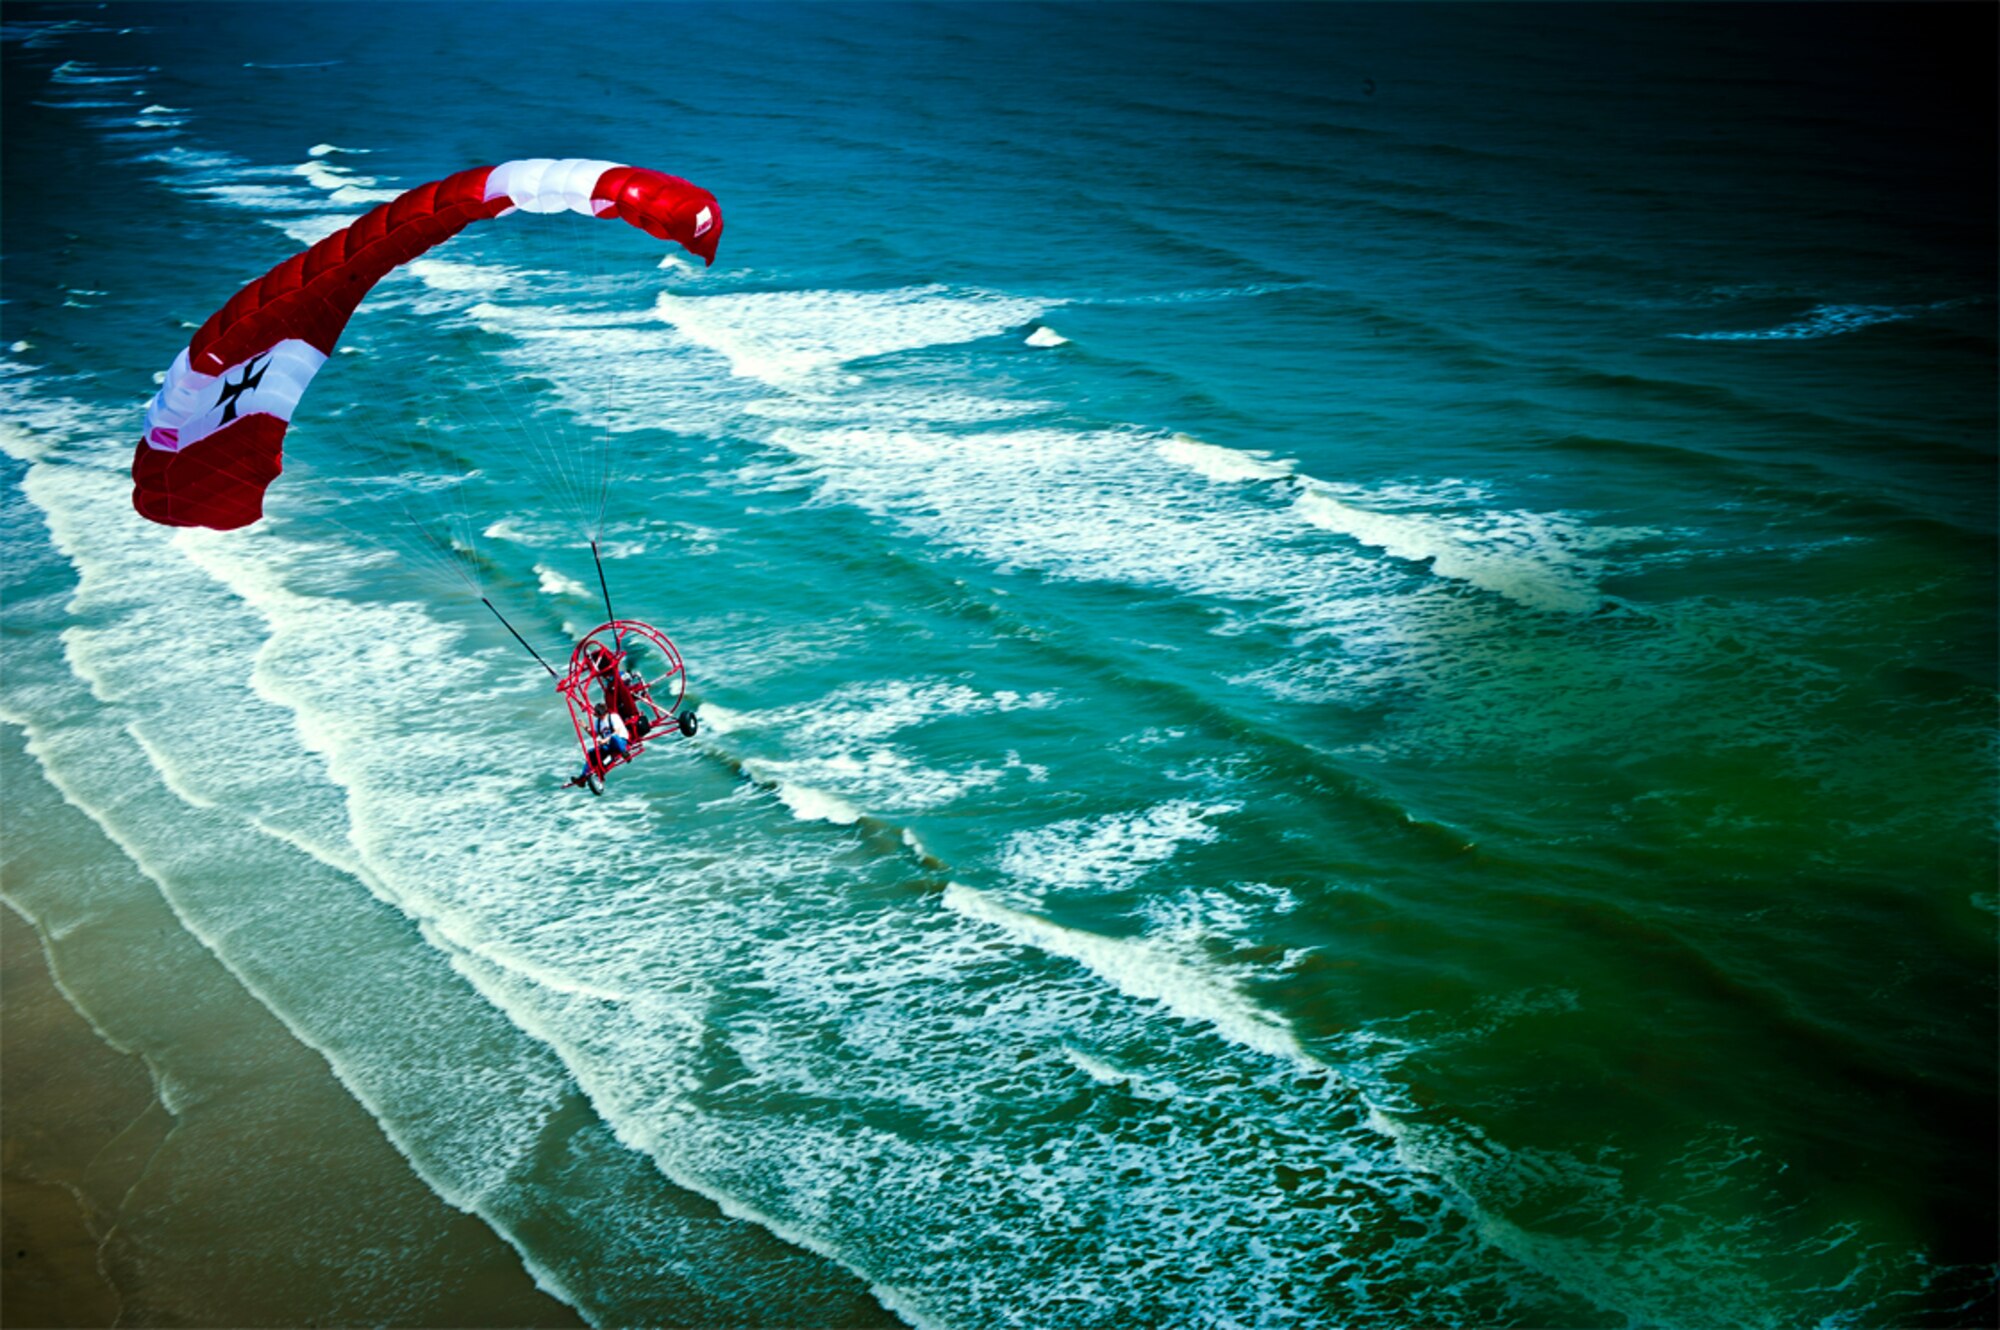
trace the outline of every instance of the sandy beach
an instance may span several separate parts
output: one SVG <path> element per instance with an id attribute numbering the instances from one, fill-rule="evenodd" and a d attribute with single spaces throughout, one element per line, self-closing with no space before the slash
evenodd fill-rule
<path id="1" fill-rule="evenodd" d="M 516 1254 L 477 1219 L 459 1213 L 430 1192 L 314 1053 L 247 997 L 211 955 L 178 929 L 151 885 L 45 783 L 28 778 L 18 731 L 7 731 L 8 841 L 0 882 L 11 907 L 0 918 L 4 955 L 4 1076 L 0 1078 L 0 1187 L 5 1242 L 0 1311 L 5 1327 L 196 1324 L 254 1326 L 392 1322 L 407 1325 L 577 1325 L 575 1313 L 535 1289 Z M 41 938 L 24 913 L 57 935 L 55 966 L 65 988 L 103 1027 L 96 1032 L 53 981 Z M 171 1111 L 156 1088 L 147 1060 L 164 1076 Z M 175 1018 L 201 1012 L 195 1027 Z"/>
<path id="2" fill-rule="evenodd" d="M 109 1161 L 136 1146 L 149 1153 L 163 1135 L 168 1118 L 152 1093 L 150 1080 L 138 1059 L 117 1053 L 98 1038 L 55 989 L 33 928 L 11 909 L 0 914 L 0 1013 L 4 1013 L 8 1055 L 0 1074 L 0 1251 L 4 1251 L 4 1284 L 0 1286 L 0 1324 L 11 1327 L 109 1325 L 123 1307 L 116 1287 L 98 1262 L 115 1214 L 115 1170 Z"/>

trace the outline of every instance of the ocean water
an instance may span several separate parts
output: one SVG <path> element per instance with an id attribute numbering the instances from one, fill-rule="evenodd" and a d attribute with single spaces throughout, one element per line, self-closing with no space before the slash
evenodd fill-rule
<path id="1" fill-rule="evenodd" d="M 103 873 L 141 874 L 192 938 L 373 1118 L 421 1184 L 510 1243 L 537 1284 L 596 1325 L 1831 1327 L 1995 1322 L 1995 17 L 1991 7 L 9 5 L 4 27 L 4 679 L 10 810 L 56 795 L 98 825 Z M 606 157 L 686 175 L 720 196 L 729 229 L 709 271 L 628 229 L 564 215 L 479 225 L 377 287 L 299 411 L 264 523 L 243 532 L 166 531 L 131 513 L 126 468 L 155 376 L 238 285 L 400 190 L 474 164 L 536 155 Z M 675 639 L 705 728 L 616 773 L 601 801 L 559 787 L 576 756 L 548 679 L 476 601 L 485 593 L 551 658 L 603 617 L 587 540 L 596 534 L 617 606 Z M 56 957 L 119 907 L 16 877 L 5 889 Z M 74 1000 L 152 963 L 143 936 L 71 952 Z M 298 1317 L 349 1304 L 301 1278 Z"/>

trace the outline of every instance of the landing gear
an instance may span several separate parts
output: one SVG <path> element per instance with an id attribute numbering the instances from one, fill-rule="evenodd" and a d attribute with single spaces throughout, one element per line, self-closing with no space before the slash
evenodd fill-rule
<path id="1" fill-rule="evenodd" d="M 698 720 L 693 710 L 681 711 L 677 718 L 678 729 L 684 737 L 694 737 L 698 729 Z"/>

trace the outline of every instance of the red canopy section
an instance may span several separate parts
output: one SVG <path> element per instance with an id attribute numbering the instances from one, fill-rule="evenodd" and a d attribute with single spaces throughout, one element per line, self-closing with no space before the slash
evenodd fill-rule
<path id="1" fill-rule="evenodd" d="M 722 213 L 713 195 L 682 179 L 644 168 L 583 159 L 530 159 L 471 169 L 409 190 L 246 285 L 210 316 L 175 362 L 147 412 L 146 429 L 133 460 L 134 506 L 141 515 L 161 524 L 233 530 L 261 519 L 265 490 L 282 470 L 282 440 L 300 398 L 369 290 L 387 274 L 478 221 L 512 212 L 572 211 L 621 220 L 712 262 L 722 234 Z"/>

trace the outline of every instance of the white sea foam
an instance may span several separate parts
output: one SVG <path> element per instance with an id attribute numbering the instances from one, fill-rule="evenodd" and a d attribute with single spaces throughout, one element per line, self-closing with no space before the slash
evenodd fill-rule
<path id="1" fill-rule="evenodd" d="M 316 159 L 290 168 L 292 173 L 302 177 L 312 186 L 326 192 L 333 202 L 346 205 L 368 202 L 387 202 L 399 197 L 402 190 L 377 188 L 379 181 L 374 177 L 356 174 L 344 168 Z"/>
<path id="2" fill-rule="evenodd" d="M 190 113 L 189 108 L 178 108 L 156 103 L 150 103 L 138 112 L 138 117 L 133 123 L 140 128 L 179 128 L 187 123 Z"/>
<path id="3" fill-rule="evenodd" d="M 973 791 L 996 786 L 1008 777 L 1006 767 L 981 761 L 947 768 L 925 763 L 904 752 L 879 745 L 861 754 L 839 753 L 788 760 L 771 759 L 758 762 L 756 770 L 778 783 L 781 789 L 813 787 L 817 798 L 837 798 L 844 808 L 858 817 L 855 802 L 884 813 L 905 814 L 957 804 Z M 839 795 L 826 794 L 826 790 L 839 790 Z"/>
<path id="4" fill-rule="evenodd" d="M 170 146 L 146 153 L 139 160 L 167 167 L 165 183 L 179 193 L 211 202 L 259 211 L 282 213 L 321 212 L 364 200 L 321 193 L 306 185 L 294 183 L 305 168 L 258 165 L 232 154 Z"/>
<path id="5" fill-rule="evenodd" d="M 232 154 L 174 146 L 156 150 L 142 156 L 139 160 L 168 166 L 182 172 L 239 172 L 250 169 L 246 160 Z"/>
<path id="6" fill-rule="evenodd" d="M 686 432 L 722 427 L 727 417 L 714 411 L 714 364 L 704 352 L 699 359 L 688 355 L 688 344 L 642 308 L 586 308 L 547 303 L 508 305 L 481 299 L 463 312 L 485 330 L 514 339 L 519 349 L 504 356 L 508 365 L 550 376 L 569 418 L 600 430 L 625 431 L 654 428 L 664 423 Z"/>
<path id="7" fill-rule="evenodd" d="M 534 571 L 539 577 L 539 588 L 544 595 L 566 596 L 584 600 L 595 600 L 596 593 L 580 582 L 558 571 L 541 564 L 535 564 Z"/>
<path id="8" fill-rule="evenodd" d="M 1312 282 L 1262 282 L 1229 287 L 1197 288 L 1169 292 L 1103 299 L 1092 303 L 1119 306 L 1137 306 L 1217 303 L 1256 298 L 1264 295 L 1311 288 Z"/>
<path id="9" fill-rule="evenodd" d="M 1183 845 L 1213 843 L 1221 835 L 1213 820 L 1241 810 L 1239 805 L 1228 803 L 1205 804 L 1190 800 L 1174 800 L 1133 813 L 1065 821 L 1013 833 L 999 855 L 999 868 L 1009 876 L 1038 891 L 1109 891 L 1127 889 L 1157 866 L 1172 858 Z"/>
<path id="10" fill-rule="evenodd" d="M 523 806 L 520 777 L 469 768 L 440 788 L 409 755 L 447 749 L 467 715 L 487 715 L 493 697 L 511 694 L 513 684 L 491 691 L 481 681 L 520 672 L 491 649 L 467 654 L 409 606 L 343 607 L 341 622 L 286 590 L 268 551 L 252 556 L 220 538 L 205 544 L 216 571 L 253 599 L 272 625 L 270 686 L 295 710 L 301 736 L 348 792 L 354 845 L 387 895 L 423 921 L 424 936 L 468 976 L 496 966 L 541 996 L 589 1010 L 640 1015 L 651 1028 L 674 1028 L 679 1008 L 639 971 L 615 967 L 601 974 L 576 966 L 564 947 L 548 950 L 549 933 L 527 926 L 518 909 L 522 882 L 552 883 L 606 871 L 601 852 L 645 808 L 627 796 L 553 806 L 548 813 L 582 822 L 554 832 Z M 616 1180 L 571 1215 L 641 1271 L 664 1261 L 680 1273 L 664 1287 L 732 1287 L 763 1272 L 782 1289 L 798 1277 L 781 1270 L 797 1256 L 753 1246 L 708 1223 L 648 1256 L 648 1245 L 692 1222 L 674 1199 L 649 1192 L 641 1179 Z M 593 1266 L 560 1254 L 528 1251 L 530 1268 L 593 1318 L 615 1317 L 600 1299 L 645 1297 L 654 1276 L 623 1273 L 607 1287 Z M 532 729 L 517 736 L 489 732 L 501 773 L 532 769 L 539 745 Z M 409 671 L 412 660 L 451 661 L 452 706 L 439 707 L 425 671 Z M 356 705 L 356 682 L 373 679 L 379 689 L 372 704 Z M 607 1167 L 586 1135 L 576 1146 L 591 1168 Z M 499 1006 L 517 1026 L 535 1031 L 519 1002 Z M 718 1198 L 732 1214 L 746 1210 L 724 1191 Z M 626 882 L 644 880 L 614 866 L 611 875 Z M 572 900 L 570 928 L 582 923 Z"/>
<path id="11" fill-rule="evenodd" d="M 486 330 L 531 340 L 544 339 L 564 345 L 588 346 L 607 332 L 626 330 L 641 338 L 639 345 L 666 347 L 671 344 L 671 336 L 646 327 L 651 321 L 644 310 L 572 308 L 554 304 L 506 305 L 483 301 L 472 305 L 466 312 Z M 523 273 L 490 265 L 455 264 L 455 268 L 472 269 L 506 280 L 488 283 L 485 278 L 466 278 L 467 284 L 448 289 L 495 289 L 518 280 Z"/>
<path id="12" fill-rule="evenodd" d="M 849 825 L 859 820 L 862 815 L 859 809 L 838 796 L 765 772 L 765 764 L 758 764 L 749 768 L 761 778 L 769 780 L 777 796 L 801 820 L 826 822 L 838 825 Z"/>
<path id="13" fill-rule="evenodd" d="M 740 410 L 756 419 L 784 422 L 907 425 L 967 425 L 999 422 L 1056 410 L 1056 404 L 1045 400 L 986 397 L 948 388 L 871 384 L 866 392 L 857 394 L 845 387 L 835 392 L 813 392 L 801 386 L 781 396 L 759 398 L 744 402 Z"/>
<path id="14" fill-rule="evenodd" d="M 422 257 L 405 264 L 403 269 L 416 277 L 427 286 L 437 290 L 455 292 L 476 291 L 483 292 L 501 290 L 519 280 L 519 273 L 502 266 L 427 257 Z"/>
<path id="15" fill-rule="evenodd" d="M 959 682 L 940 680 L 887 680 L 842 685 L 826 696 L 795 706 L 743 713 L 734 717 L 736 728 L 770 728 L 786 731 L 801 739 L 821 736 L 847 743 L 877 740 L 940 717 L 976 715 L 1051 708 L 1059 703 L 1055 695 L 1046 691 L 1027 695 L 1010 692 L 985 693 Z"/>
<path id="16" fill-rule="evenodd" d="M 980 410 L 883 409 L 878 426 L 869 423 L 879 391 L 855 391 L 826 372 L 852 358 L 994 331 L 1033 312 L 962 300 L 926 288 L 895 293 L 771 293 L 662 300 L 662 314 L 700 344 L 723 352 L 736 372 L 786 389 L 779 398 L 753 401 L 743 409 L 777 423 L 771 440 L 818 465 L 829 495 L 901 519 L 926 536 L 970 549 L 1006 567 L 1026 567 L 1068 576 L 1162 584 L 1203 593 L 1281 599 L 1296 622 L 1318 628 L 1350 616 L 1357 586 L 1340 598 L 1326 594 L 1334 551 L 1303 559 L 1294 536 L 1269 508 L 1176 504 L 1185 486 L 1160 469 L 1135 466 L 1130 433 L 1030 429 L 973 434 L 927 430 L 923 424 L 1006 419 L 991 396 L 977 399 Z M 1295 497 L 1294 520 L 1427 565 L 1435 572 L 1544 609 L 1583 610 L 1596 605 L 1595 562 L 1580 553 L 1590 541 L 1568 519 L 1521 513 L 1434 515 L 1374 512 L 1330 487 L 1311 486 Z M 1290 474 L 1284 463 L 1180 436 L 1154 443 L 1161 461 L 1214 481 L 1276 480 Z"/>
<path id="17" fill-rule="evenodd" d="M 281 185 L 183 182 L 177 186 L 185 192 L 198 195 L 210 201 L 255 211 L 324 211 L 341 205 L 297 187 Z"/>
<path id="18" fill-rule="evenodd" d="M 741 726 L 741 714 L 718 703 L 708 702 L 701 707 L 701 722 L 704 729 L 715 735 L 730 733 Z"/>
<path id="19" fill-rule="evenodd" d="M 1428 563 L 1437 576 L 1466 582 L 1539 610 L 1580 614 L 1596 608 L 1601 599 L 1594 586 L 1598 563 L 1578 553 L 1577 546 L 1590 543 L 1589 536 L 1573 541 L 1574 528 L 1543 514 L 1490 512 L 1461 518 L 1413 511 L 1393 512 L 1359 506 L 1348 497 L 1364 500 L 1365 491 L 1309 480 L 1298 494 L 1297 510 L 1306 521 L 1403 559 Z"/>
<path id="20" fill-rule="evenodd" d="M 1025 344 L 1039 348 L 1050 348 L 1066 344 L 1071 340 L 1044 325 L 1037 327 L 1026 336 Z"/>
<path id="21" fill-rule="evenodd" d="M 726 357 L 734 373 L 785 389 L 779 398 L 753 401 L 742 409 L 779 423 L 772 440 L 827 467 L 833 493 L 876 511 L 909 514 L 920 530 L 969 546 L 1007 566 L 1029 566 L 1070 576 L 1118 577 L 1228 595 L 1257 585 L 1315 607 L 1308 618 L 1321 619 L 1329 598 L 1305 591 L 1313 577 L 1302 565 L 1273 575 L 1272 563 L 1293 564 L 1296 557 L 1276 552 L 1292 542 L 1264 509 L 1188 514 L 1170 506 L 1178 486 L 1157 472 L 1131 466 L 1130 435 L 1049 430 L 971 435 L 926 432 L 920 424 L 1004 420 L 1017 405 L 992 396 L 880 403 L 881 389 L 861 393 L 827 374 L 852 360 L 991 335 L 1035 316 L 1041 305 L 933 287 L 884 292 L 777 292 L 660 298 L 659 315 L 697 343 Z M 1498 511 L 1438 513 L 1371 507 L 1372 491 L 1305 481 L 1293 504 L 1297 520 L 1538 609 L 1577 613 L 1596 607 L 1599 537 L 1564 515 Z M 1219 483 L 1277 480 L 1292 474 L 1287 463 L 1178 435 L 1154 444 L 1162 460 Z M 1224 530 L 1232 517 L 1249 519 L 1247 532 Z M 881 426 L 865 425 L 880 404 Z"/>
<path id="22" fill-rule="evenodd" d="M 715 733 L 781 735 L 788 756 L 757 759 L 756 773 L 785 789 L 802 788 L 880 813 L 903 814 L 959 803 L 972 791 L 995 787 L 1011 777 L 1035 781 L 1047 775 L 1011 752 L 1000 761 L 983 759 L 947 765 L 921 759 L 914 750 L 886 742 L 892 736 L 946 717 L 994 714 L 1056 706 L 1054 695 L 984 694 L 955 682 L 887 681 L 842 687 L 829 696 L 796 706 L 743 713 L 709 703 L 703 707 L 704 723 Z"/>
<path id="23" fill-rule="evenodd" d="M 1075 960 L 1131 998 L 1160 1004 L 1182 1019 L 1209 1025 L 1234 1044 L 1306 1066 L 1318 1067 L 1283 1020 L 1244 995 L 1224 977 L 1202 963 L 1174 940 L 1154 937 L 1116 938 L 1064 927 L 1038 915 L 1012 909 L 983 892 L 953 882 L 946 890 L 944 904 L 966 917 L 997 926 L 1036 949 Z"/>
<path id="24" fill-rule="evenodd" d="M 1357 596 L 1393 574 L 1334 548 L 1308 553 L 1297 549 L 1298 524 L 1275 504 L 1239 501 L 1165 458 L 1145 436 L 1127 431 L 1014 428 L 971 434 L 909 428 L 850 426 L 810 429 L 786 426 L 773 430 L 773 442 L 814 463 L 826 495 L 886 516 L 931 541 L 971 552 L 1005 569 L 1031 569 L 1060 578 L 1118 582 L 1282 606 L 1277 612 L 1303 624 L 1328 627 L 1363 616 Z"/>
<path id="25" fill-rule="evenodd" d="M 1699 333 L 1678 333 L 1669 335 L 1682 340 L 1709 341 L 1779 341 L 1810 340 L 1850 333 L 1871 326 L 1914 318 L 1939 307 L 1934 305 L 1901 306 L 1850 304 L 1823 304 L 1814 307 L 1799 319 L 1764 329 L 1715 331 Z"/>
<path id="26" fill-rule="evenodd" d="M 51 71 L 50 81 L 61 84 L 104 84 L 140 82 L 150 74 L 158 72 L 155 66 L 107 66 L 79 60 L 68 60 Z"/>
<path id="27" fill-rule="evenodd" d="M 1062 1052 L 1064 1057 L 1100 1084 L 1118 1085 L 1127 1083 L 1131 1078 L 1113 1066 L 1078 1050 L 1064 1046 Z"/>
<path id="28" fill-rule="evenodd" d="M 552 519 L 542 520 L 520 514 L 504 517 L 485 526 L 480 533 L 484 538 L 504 541 L 530 548 L 549 549 L 587 549 L 586 543 L 580 540 L 574 524 Z"/>
<path id="29" fill-rule="evenodd" d="M 330 213 L 300 218 L 265 219 L 268 224 L 274 226 L 302 245 L 310 246 L 359 220 L 360 214 L 340 214 Z"/>
<path id="30" fill-rule="evenodd" d="M 1225 483 L 1280 479 L 1290 475 L 1293 470 L 1288 463 L 1272 460 L 1265 454 L 1212 445 L 1184 434 L 1176 434 L 1158 445 L 1161 455 L 1171 461 L 1188 467 L 1211 479 Z"/>
<path id="31" fill-rule="evenodd" d="M 1126 1297 L 1117 1288 L 1079 1288 L 1078 1273 L 1098 1267 L 1046 1221 L 1111 1188 L 1120 1199 L 1089 1243 L 1115 1265 L 1144 1248 L 1199 1283 L 1185 1307 L 1233 1304 L 1246 1261 L 1274 1270 L 1316 1236 L 1270 1228 L 1288 1198 L 1258 1170 L 1226 1166 L 1218 1153 L 1247 1150 L 1265 1168 L 1270 1156 L 1262 1124 L 1226 1142 L 1199 1131 L 1172 1130 L 1170 1153 L 1101 1136 L 1088 1124 L 1015 1132 L 982 1108 L 996 1094 L 1022 1111 L 1075 1095 L 1076 1050 L 1127 1035 L 1127 999 L 1088 980 L 1041 978 L 1023 990 L 985 918 L 956 925 L 958 914 L 880 913 L 848 905 L 802 930 L 772 929 L 761 917 L 808 906 L 822 890 L 795 875 L 781 896 L 713 882 L 729 909 L 754 915 L 717 934 L 715 906 L 674 886 L 672 917 L 714 947 L 761 935 L 753 950 L 712 960 L 758 985 L 759 1003 L 728 1021 L 729 1077 L 705 1093 L 742 1109 L 721 1114 L 660 1112 L 663 1067 L 685 1058 L 685 1035 L 660 1033 L 617 1064 L 578 1047 L 559 1032 L 573 1014 L 522 986 L 509 986 L 507 1004 L 535 1001 L 537 1028 L 577 1051 L 573 1067 L 600 1108 L 673 1171 L 693 1170 L 742 1207 L 747 1173 L 728 1159 L 784 1157 L 781 1188 L 753 1184 L 752 1210 L 838 1254 L 903 1305 L 983 1306 L 1005 1288 L 1044 1307 L 1056 1296 L 1101 1313 Z M 896 1263 L 902 1243 L 889 1224 L 858 1226 L 841 1198 L 865 1176 L 872 1215 L 919 1214 L 972 1240 L 986 1231 L 996 1206 L 1044 1236 L 998 1263 L 930 1254 L 920 1275 Z M 1134 988 L 1183 1003 L 1190 1029 L 1238 1019 L 1232 999 L 1162 963 L 1111 964 Z M 939 1155 L 925 1141 L 844 1116 L 858 1095 L 877 1112 L 917 1113 L 962 1127 L 955 1150 Z M 1197 1063 L 1214 1087 L 1261 1083 L 1220 1044 Z M 1344 1169 L 1352 1130 L 1325 1122 L 1314 1135 L 1321 1174 Z M 1184 1112 L 1198 1116 L 1227 1111 L 1214 1088 L 1196 1091 Z M 801 1099 L 816 1108 L 772 1118 L 770 1109 Z M 717 1128 L 755 1140 L 734 1147 L 713 1138 Z M 1291 1223 L 1314 1227 L 1336 1215 L 1293 1214 Z M 1161 1221 L 1190 1211 L 1203 1217 L 1194 1227 Z M 1269 1043 L 1277 1032 L 1253 1024 L 1246 1037 Z M 1026 1045 L 1015 1058 L 994 1057 L 994 1045 Z M 1255 1090 L 1239 1107 L 1256 1117 Z"/>
<path id="32" fill-rule="evenodd" d="M 732 373 L 778 386 L 796 385 L 854 360 L 976 340 L 1004 332 L 1039 314 L 1041 305 L 1017 297 L 929 286 L 880 291 L 823 290 L 684 296 L 664 292 L 657 301 L 656 315 L 687 338 L 726 357 Z"/>
<path id="33" fill-rule="evenodd" d="M 0 39 L 20 42 L 24 50 L 46 50 L 58 47 L 70 38 L 89 33 L 117 33 L 152 32 L 152 28 L 116 28 L 80 19 L 18 19 L 10 16 L 0 22 Z"/>

